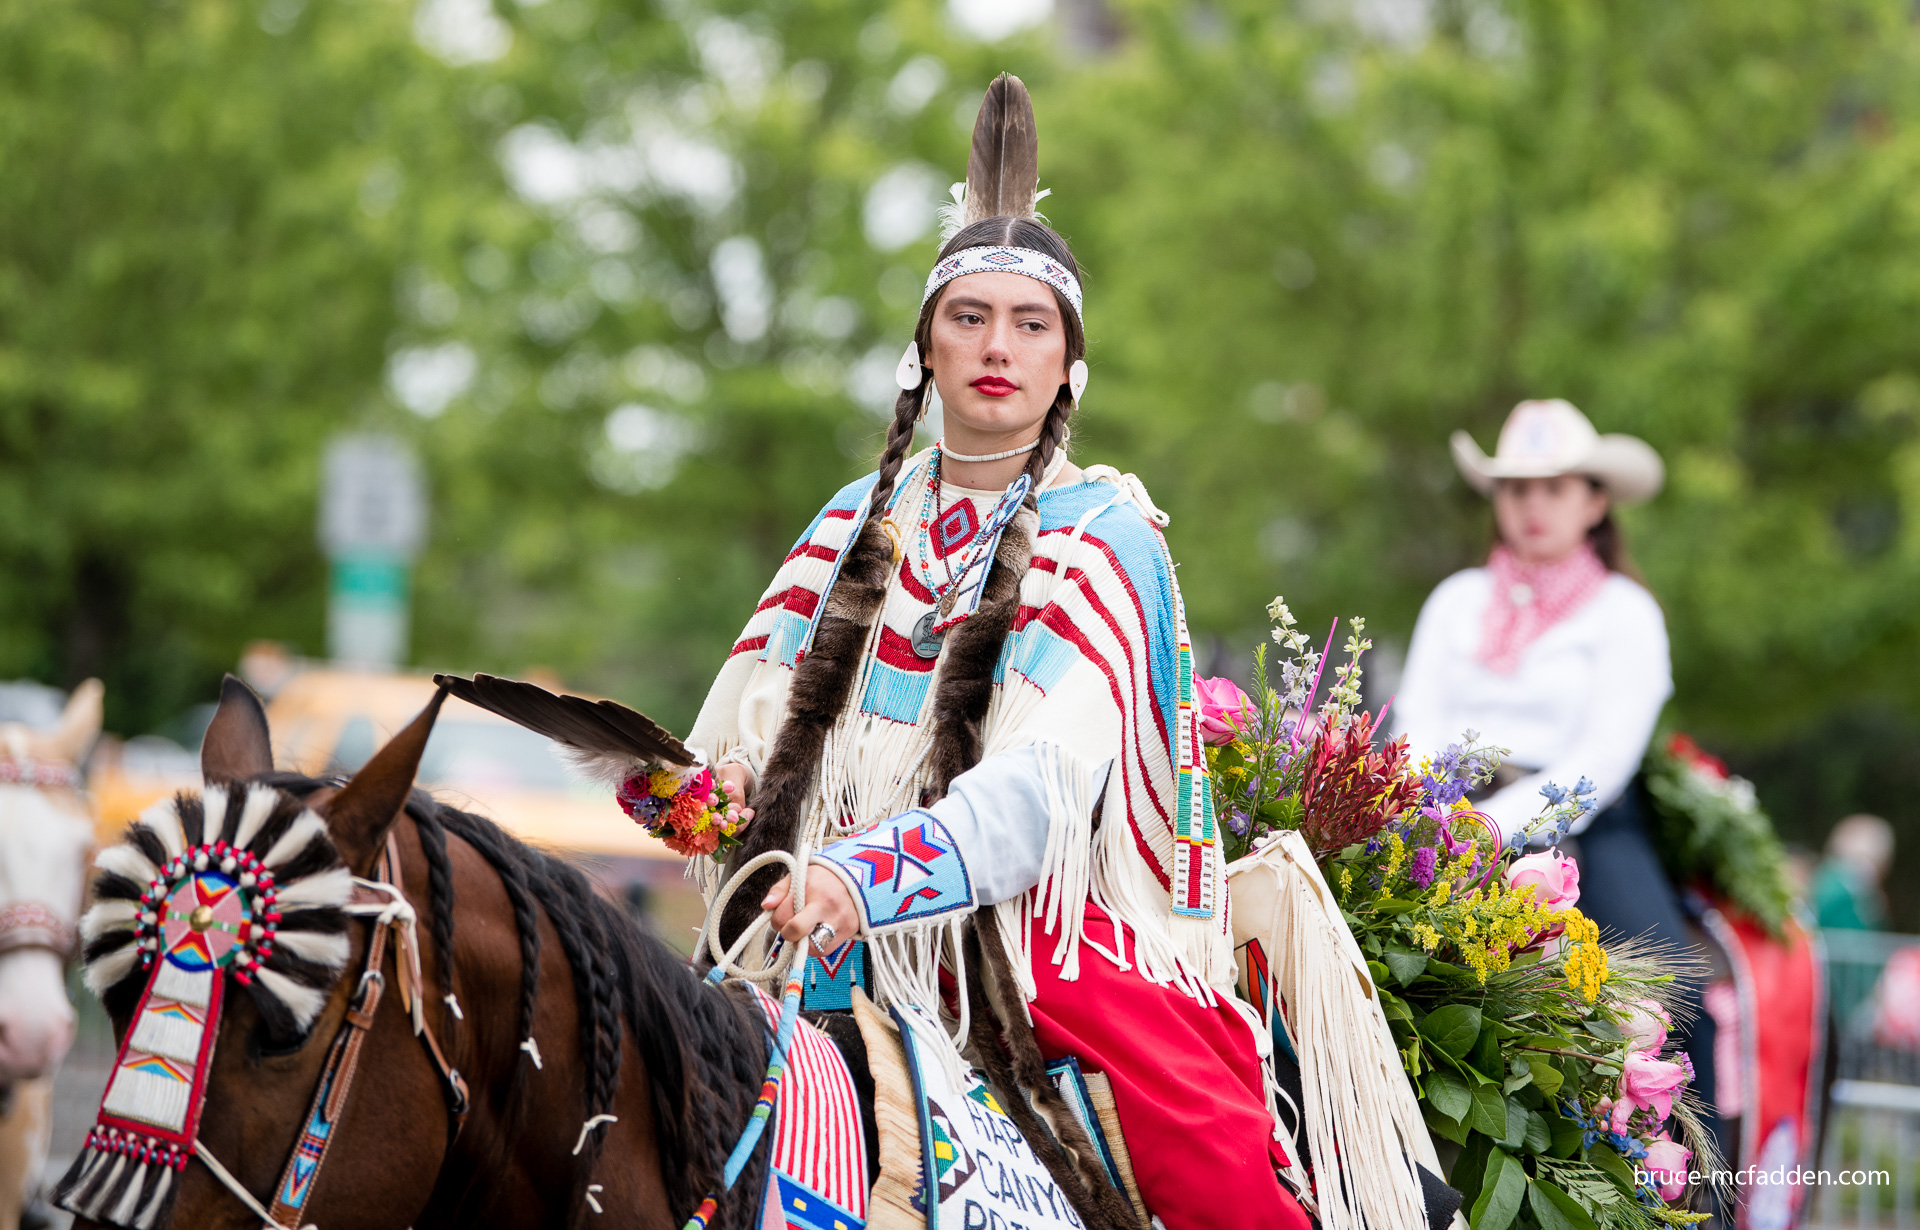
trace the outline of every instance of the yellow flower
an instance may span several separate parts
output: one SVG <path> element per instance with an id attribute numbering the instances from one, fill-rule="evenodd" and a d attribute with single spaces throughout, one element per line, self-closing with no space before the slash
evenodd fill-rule
<path id="1" fill-rule="evenodd" d="M 1446 905 L 1451 897 L 1452 887 L 1452 880 L 1442 880 L 1437 883 L 1430 896 L 1428 902 L 1429 906 L 1436 908 Z"/>
<path id="2" fill-rule="evenodd" d="M 1413 932 L 1416 939 L 1426 951 L 1431 952 L 1438 947 L 1441 938 L 1439 934 L 1430 924 L 1424 923 L 1414 924 Z"/>
<path id="3" fill-rule="evenodd" d="M 1379 896 L 1383 898 L 1391 896 L 1391 886 L 1406 858 L 1406 850 L 1404 842 L 1399 834 L 1389 834 L 1386 842 L 1389 855 L 1388 860 L 1383 869 Z"/>
<path id="4" fill-rule="evenodd" d="M 1568 983 L 1590 1004 L 1595 1003 L 1600 989 L 1610 978 L 1608 955 L 1599 942 L 1597 925 L 1574 908 L 1564 912 L 1564 934 L 1568 942 L 1565 964 Z"/>
<path id="5" fill-rule="evenodd" d="M 649 793 L 655 797 L 671 798 L 677 793 L 679 786 L 674 774 L 665 770 L 659 770 L 649 775 L 648 784 Z"/>

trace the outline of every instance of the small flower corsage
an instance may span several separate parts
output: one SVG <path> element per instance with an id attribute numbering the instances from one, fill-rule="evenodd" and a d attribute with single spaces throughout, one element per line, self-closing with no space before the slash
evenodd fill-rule
<path id="1" fill-rule="evenodd" d="M 703 854 L 724 862 L 726 852 L 738 845 L 738 822 L 727 822 L 728 797 L 705 764 L 678 769 L 657 764 L 632 772 L 617 786 L 616 797 L 624 812 L 677 853 L 689 856 Z"/>

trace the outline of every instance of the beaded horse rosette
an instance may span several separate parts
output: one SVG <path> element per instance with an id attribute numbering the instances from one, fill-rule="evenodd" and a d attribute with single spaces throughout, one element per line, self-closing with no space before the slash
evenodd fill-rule
<path id="1" fill-rule="evenodd" d="M 201 798 L 182 795 L 152 807 L 130 826 L 125 840 L 98 856 L 93 907 L 82 920 L 86 982 L 103 999 L 129 994 L 145 979 L 94 1124 L 79 1155 L 55 1192 L 59 1205 L 81 1216 L 137 1230 L 162 1224 L 171 1210 L 179 1173 L 193 1155 L 228 979 L 250 993 L 274 1036 L 291 1040 L 306 1033 L 349 954 L 345 907 L 354 885 L 317 815 L 280 791 L 259 785 L 232 789 L 209 785 Z"/>

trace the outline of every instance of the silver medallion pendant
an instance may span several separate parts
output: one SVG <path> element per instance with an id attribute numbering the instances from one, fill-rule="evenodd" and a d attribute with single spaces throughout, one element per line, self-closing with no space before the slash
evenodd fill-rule
<path id="1" fill-rule="evenodd" d="M 938 610 L 928 610 L 916 623 L 913 629 L 912 647 L 917 656 L 927 660 L 937 659 L 940 653 L 945 634 L 935 632 L 934 627 L 938 614 Z"/>

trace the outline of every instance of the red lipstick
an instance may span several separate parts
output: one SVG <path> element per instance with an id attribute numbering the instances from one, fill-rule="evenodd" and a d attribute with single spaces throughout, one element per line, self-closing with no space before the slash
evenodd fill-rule
<path id="1" fill-rule="evenodd" d="M 984 376 L 971 382 L 971 387 L 988 396 L 997 397 L 1009 396 L 1019 388 L 1016 384 L 999 376 Z"/>

